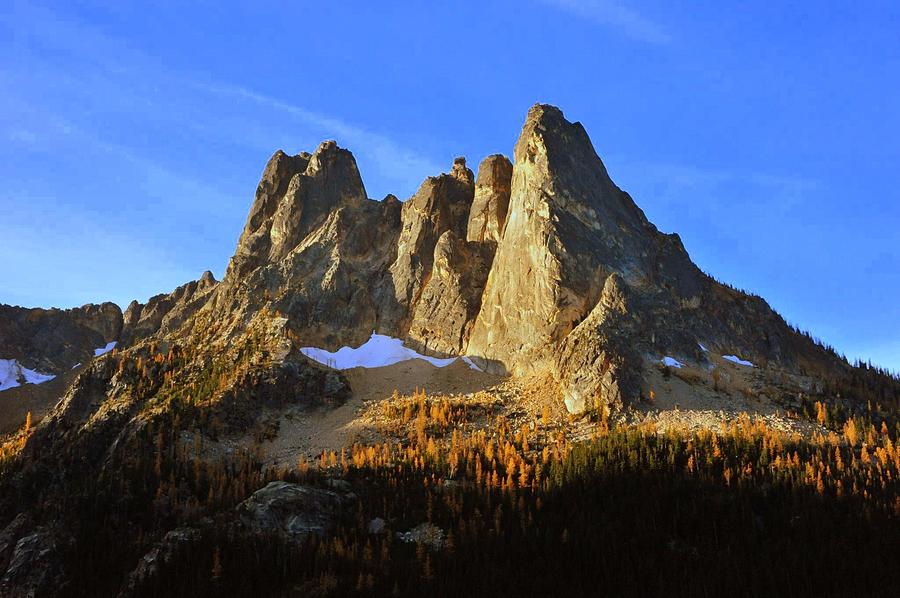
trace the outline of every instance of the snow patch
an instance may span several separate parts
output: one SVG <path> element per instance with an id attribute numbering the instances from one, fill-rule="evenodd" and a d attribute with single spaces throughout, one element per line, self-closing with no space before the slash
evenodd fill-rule
<path id="1" fill-rule="evenodd" d="M 94 350 L 94 355 L 95 357 L 103 355 L 111 351 L 116 347 L 117 343 L 116 341 L 111 341 L 104 347 L 98 348 Z"/>
<path id="2" fill-rule="evenodd" d="M 668 367 L 672 367 L 680 369 L 680 368 L 684 367 L 684 364 L 674 358 L 669 356 L 666 356 L 661 359 L 661 363 Z"/>
<path id="3" fill-rule="evenodd" d="M 28 384 L 40 384 L 54 379 L 56 375 L 45 374 L 23 367 L 17 360 L 11 359 L 0 359 L 0 391 L 2 391 L 19 386 L 23 383 Z"/>
<path id="4" fill-rule="evenodd" d="M 460 359 L 469 366 L 469 368 L 479 372 L 483 372 L 484 370 L 477 365 L 467 356 L 464 356 Z"/>
<path id="5" fill-rule="evenodd" d="M 301 353 L 318 362 L 333 368 L 341 370 L 357 367 L 374 368 L 387 366 L 403 361 L 414 359 L 422 359 L 438 367 L 444 367 L 454 362 L 458 357 L 446 358 L 442 359 L 423 355 L 403 345 L 403 340 L 373 333 L 367 342 L 356 348 L 345 346 L 333 352 L 313 347 L 305 347 L 300 349 Z"/>
<path id="6" fill-rule="evenodd" d="M 732 355 L 723 355 L 722 358 L 733 363 L 744 366 L 751 367 L 755 367 L 750 361 L 744 360 L 736 356 Z"/>
<path id="7" fill-rule="evenodd" d="M 709 352 L 709 350 L 703 344 L 698 342 L 698 345 L 701 350 L 705 352 Z"/>

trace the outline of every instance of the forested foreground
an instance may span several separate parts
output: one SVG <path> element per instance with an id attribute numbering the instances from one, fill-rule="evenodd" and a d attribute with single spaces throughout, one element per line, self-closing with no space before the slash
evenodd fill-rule
<path id="1" fill-rule="evenodd" d="M 464 435 L 456 431 L 474 414 L 461 405 L 422 396 L 395 415 L 409 424 L 409 436 L 395 442 L 325 454 L 290 471 L 272 471 L 248 453 L 215 464 L 199 460 L 201 435 L 191 444 L 174 432 L 186 422 L 161 420 L 143 430 L 126 463 L 97 477 L 78 471 L 78 456 L 64 466 L 72 483 L 61 504 L 38 481 L 18 499 L 35 501 L 39 520 L 64 520 L 74 535 L 63 550 L 68 596 L 116 595 L 142 556 L 175 527 L 197 530 L 191 541 L 178 546 L 155 574 L 130 588 L 134 595 L 372 596 L 585 595 L 790 595 L 897 596 L 900 589 L 900 457 L 896 428 L 860 419 L 849 419 L 838 429 L 807 440 L 779 435 L 745 417 L 734 422 L 725 434 L 663 435 L 649 427 L 602 430 L 590 441 L 575 444 L 533 422 L 515 431 L 500 418 L 489 430 Z M 351 484 L 353 496 L 328 534 L 299 540 L 248 532 L 234 523 L 234 505 L 273 479 L 331 488 L 337 476 Z M 430 531 L 413 543 L 401 534 L 423 526 Z M 372 527 L 376 517 L 385 522 L 383 531 Z"/>

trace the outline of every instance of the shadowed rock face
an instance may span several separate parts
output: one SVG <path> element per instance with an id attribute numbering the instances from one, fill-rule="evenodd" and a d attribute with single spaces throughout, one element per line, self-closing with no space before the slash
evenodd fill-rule
<path id="1" fill-rule="evenodd" d="M 25 367 L 46 373 L 57 374 L 69 371 L 76 363 L 90 361 L 95 349 L 104 346 L 109 342 L 118 340 L 123 326 L 123 316 L 119 307 L 112 303 L 92 304 L 68 310 L 14 307 L 0 304 L 0 359 L 15 359 Z"/>
<path id="2" fill-rule="evenodd" d="M 252 531 L 266 533 L 276 533 L 291 539 L 299 539 L 311 534 L 322 535 L 333 527 L 338 514 L 345 505 L 353 503 L 353 497 L 344 492 L 310 487 L 282 481 L 273 481 L 237 506 L 237 511 L 241 521 Z"/>

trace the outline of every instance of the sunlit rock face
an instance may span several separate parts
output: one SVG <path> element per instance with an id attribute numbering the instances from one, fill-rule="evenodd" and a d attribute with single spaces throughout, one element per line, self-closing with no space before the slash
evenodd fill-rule
<path id="1" fill-rule="evenodd" d="M 641 357 L 635 346 L 636 328 L 635 315 L 629 300 L 630 293 L 619 274 L 613 273 L 607 278 L 599 300 L 590 313 L 562 342 L 555 365 L 567 410 L 572 414 L 607 407 L 613 409 L 621 407 L 640 393 L 640 381 Z"/>
<path id="2" fill-rule="evenodd" d="M 289 156 L 279 150 L 267 164 L 245 227 L 224 278 L 202 312 L 219 324 L 219 335 L 226 337 L 238 333 L 262 308 L 278 312 L 286 318 L 288 330 L 308 344 L 332 348 L 347 344 L 360 345 L 374 329 L 382 330 L 385 318 L 394 314 L 393 290 L 387 267 L 395 261 L 402 204 L 392 195 L 381 201 L 368 199 L 353 155 L 332 141 L 325 141 L 313 152 Z"/>
<path id="3" fill-rule="evenodd" d="M 508 158 L 500 154 L 494 154 L 484 159 L 479 166 L 475 187 L 474 197 L 467 225 L 467 240 L 471 242 L 486 242 L 496 244 L 501 240 L 509 206 L 512 174 L 512 165 Z"/>
<path id="4" fill-rule="evenodd" d="M 709 363 L 697 341 L 703 340 L 722 352 L 734 351 L 791 367 L 840 368 L 839 361 L 793 331 L 762 299 L 733 290 L 707 277 L 692 263 L 678 235 L 660 233 L 629 196 L 612 181 L 581 124 L 568 122 L 558 108 L 536 104 L 529 112 L 514 150 L 508 206 L 504 221 L 483 218 L 485 197 L 502 195 L 503 184 L 478 186 L 469 221 L 468 239 L 497 242 L 478 312 L 464 350 L 486 369 L 519 375 L 550 371 L 560 383 L 569 411 L 579 413 L 604 406 L 614 408 L 639 399 L 645 393 L 642 363 L 667 355 L 701 364 Z M 479 181 L 503 181 L 502 159 L 481 165 Z"/>
<path id="5" fill-rule="evenodd" d="M 569 123 L 557 108 L 538 104 L 530 110 L 514 152 L 510 201 L 503 236 L 493 263 L 481 307 L 470 338 L 469 352 L 510 372 L 522 374 L 552 366 L 555 348 L 596 303 L 605 277 L 613 267 L 625 271 L 640 269 L 642 239 L 648 222 L 629 197 L 613 184 L 581 125 Z"/>
<path id="6" fill-rule="evenodd" d="M 460 238 L 451 229 L 441 235 L 435 247 L 432 271 L 412 312 L 408 337 L 410 344 L 429 354 L 444 355 L 458 355 L 465 352 L 471 327 L 480 308 L 482 294 L 493 255 L 493 246 L 485 243 L 468 242 Z"/>
<path id="7" fill-rule="evenodd" d="M 450 231 L 457 237 L 465 237 L 469 212 L 474 195 L 474 175 L 466 166 L 465 158 L 456 158 L 450 173 L 427 178 L 416 193 L 404 203 L 401 216 L 402 223 L 396 250 L 396 261 L 389 267 L 394 289 L 396 308 L 390 319 L 400 336 L 405 336 L 411 324 L 411 319 L 434 267 L 435 251 L 438 241 L 445 232 Z"/>

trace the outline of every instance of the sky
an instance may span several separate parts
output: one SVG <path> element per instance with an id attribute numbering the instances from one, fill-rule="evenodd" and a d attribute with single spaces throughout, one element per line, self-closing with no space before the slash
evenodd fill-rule
<path id="1" fill-rule="evenodd" d="M 784 317 L 853 359 L 861 358 L 900 372 L 900 6 L 896 1 L 748 3 L 725 0 L 678 3 L 629 0 L 528 0 L 485 2 L 149 2 L 73 0 L 62 2 L 4 1 L 0 12 L 0 304 L 67 307 L 111 299 L 121 305 L 170 290 L 210 269 L 220 278 L 243 226 L 262 169 L 274 150 L 310 151 L 327 138 L 354 151 L 369 197 L 410 196 L 425 177 L 449 170 L 454 156 L 465 155 L 473 168 L 489 153 L 511 153 L 529 105 L 550 102 L 584 125 L 612 177 L 664 232 L 679 232 L 694 262 L 716 278 L 765 297 Z"/>

